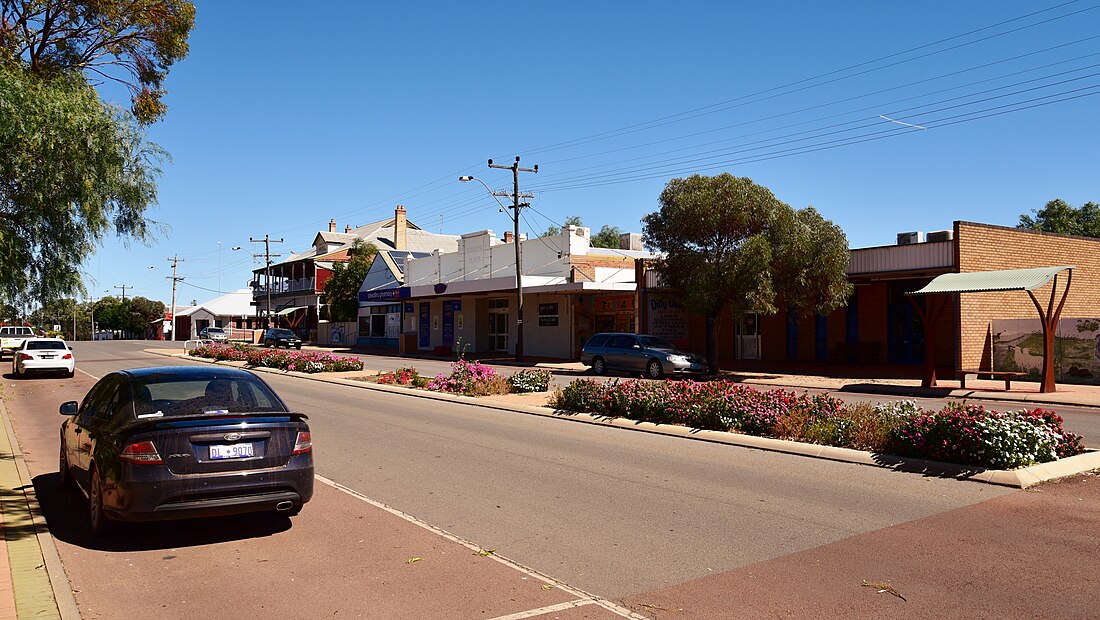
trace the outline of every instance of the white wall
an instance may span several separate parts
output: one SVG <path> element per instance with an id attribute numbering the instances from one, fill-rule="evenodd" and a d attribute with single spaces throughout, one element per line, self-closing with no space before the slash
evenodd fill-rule
<path id="1" fill-rule="evenodd" d="M 417 286 L 460 281 L 480 280 L 514 275 L 515 269 L 515 246 L 497 239 L 491 229 L 463 235 L 459 241 L 457 252 L 438 254 L 409 261 L 406 267 L 406 286 Z M 524 240 L 519 242 L 524 275 L 532 275 L 552 277 L 569 277 L 571 255 L 587 255 L 589 247 L 589 239 L 581 234 L 587 230 L 569 226 L 558 235 Z"/>

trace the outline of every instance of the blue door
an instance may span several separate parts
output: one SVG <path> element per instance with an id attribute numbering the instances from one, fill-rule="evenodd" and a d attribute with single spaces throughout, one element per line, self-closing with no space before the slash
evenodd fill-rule
<path id="1" fill-rule="evenodd" d="M 431 344 L 430 321 L 430 302 L 421 302 L 419 307 L 418 342 L 418 347 L 422 349 L 430 348 Z"/>
<path id="2" fill-rule="evenodd" d="M 798 330 L 797 315 L 788 311 L 787 318 L 787 332 L 786 353 L 788 361 L 797 361 L 798 357 Z"/>

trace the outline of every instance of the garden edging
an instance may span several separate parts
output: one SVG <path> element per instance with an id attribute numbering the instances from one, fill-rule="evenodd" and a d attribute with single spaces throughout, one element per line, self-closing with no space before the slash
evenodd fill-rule
<path id="1" fill-rule="evenodd" d="M 508 403 L 481 398 L 386 385 L 337 377 L 326 376 L 322 373 L 307 373 L 252 366 L 250 370 L 435 400 L 447 401 L 497 410 L 515 412 L 589 424 L 614 427 L 714 443 L 719 443 L 828 460 L 871 466 L 938 477 L 947 477 L 976 482 L 1023 489 L 1044 482 L 1100 468 L 1100 450 L 1090 450 L 1083 454 L 1012 470 L 995 470 L 824 445 L 798 442 L 729 432 L 706 430 L 673 425 L 664 425 L 621 418 L 614 418 L 534 406 Z M 224 362 L 156 350 L 145 350 L 150 353 L 212 364 L 243 366 L 243 362 Z"/>

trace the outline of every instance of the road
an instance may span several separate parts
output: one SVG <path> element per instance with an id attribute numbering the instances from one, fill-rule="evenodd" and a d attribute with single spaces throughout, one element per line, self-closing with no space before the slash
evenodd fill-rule
<path id="1" fill-rule="evenodd" d="M 1008 489 L 575 423 L 562 419 L 522 415 L 265 373 L 264 377 L 292 407 L 310 413 L 318 473 L 374 501 L 370 504 L 321 484 L 315 499 L 288 528 L 276 521 L 240 519 L 137 526 L 134 539 L 116 537 L 105 543 L 88 539 L 81 500 L 56 490 L 57 403 L 82 396 L 92 378 L 4 381 L 8 407 L 50 525 L 85 617 L 137 616 L 194 617 L 224 610 L 226 573 L 232 570 L 235 592 L 254 584 L 258 591 L 241 596 L 241 607 L 281 617 L 365 613 L 364 617 L 397 617 L 395 598 L 416 593 L 407 617 L 449 617 L 431 606 L 434 592 L 460 586 L 481 609 L 477 617 L 539 607 L 544 591 L 506 590 L 513 603 L 483 602 L 485 582 L 520 583 L 506 575 L 480 575 L 486 568 L 468 548 L 459 553 L 466 562 L 426 581 L 411 580 L 402 560 L 447 547 L 377 508 L 383 504 L 579 589 L 645 612 L 644 593 L 672 589 L 918 520 L 1017 494 Z M 146 342 L 78 343 L 79 370 L 95 377 L 119 368 L 180 362 L 143 353 Z"/>

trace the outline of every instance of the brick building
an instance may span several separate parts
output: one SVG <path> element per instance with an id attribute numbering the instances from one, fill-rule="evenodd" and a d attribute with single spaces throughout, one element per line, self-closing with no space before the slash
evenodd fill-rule
<path id="1" fill-rule="evenodd" d="M 900 234 L 896 245 L 851 250 L 847 276 L 855 286 L 852 302 L 826 316 L 800 317 L 781 309 L 776 315 L 724 317 L 719 326 L 719 353 L 725 368 L 771 368 L 823 373 L 842 372 L 872 376 L 921 377 L 927 337 L 935 337 L 936 367 L 941 377 L 948 378 L 959 368 L 1032 371 L 1042 350 L 1034 334 L 1042 331 L 1035 306 L 1025 291 L 952 294 L 944 311 L 932 327 L 922 325 L 913 301 L 924 306 L 927 299 L 907 297 L 941 274 L 1073 265 L 1072 282 L 1060 322 L 1055 371 L 1059 381 L 1100 382 L 1100 239 L 1067 236 L 957 220 L 950 231 Z M 638 325 L 644 330 L 678 341 L 697 353 L 705 350 L 704 322 L 692 317 L 677 328 L 674 321 L 653 317 L 651 313 L 676 302 L 673 293 L 659 286 L 658 273 L 648 272 L 640 292 Z M 1052 282 L 1033 292 L 1044 305 L 1048 303 Z M 1063 272 L 1058 285 L 1064 287 L 1066 276 Z"/>

